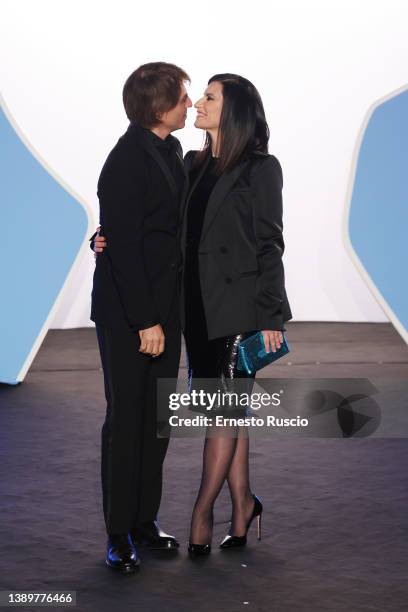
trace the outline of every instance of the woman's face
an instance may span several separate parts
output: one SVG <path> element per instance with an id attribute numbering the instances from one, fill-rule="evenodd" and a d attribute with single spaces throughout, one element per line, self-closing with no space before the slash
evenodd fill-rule
<path id="1" fill-rule="evenodd" d="M 209 84 L 206 89 L 202 98 L 197 101 L 194 105 L 197 110 L 197 116 L 194 124 L 197 128 L 205 130 L 214 130 L 219 128 L 220 124 L 221 114 L 223 102 L 223 87 L 220 82 L 214 81 Z"/>

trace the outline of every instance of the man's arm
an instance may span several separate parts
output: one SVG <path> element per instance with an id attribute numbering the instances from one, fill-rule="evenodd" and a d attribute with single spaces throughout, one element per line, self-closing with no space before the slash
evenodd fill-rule
<path id="1" fill-rule="evenodd" d="M 153 298 L 150 282 L 147 275 L 143 249 L 144 233 L 144 222 L 146 214 L 146 202 L 148 190 L 147 175 L 142 155 L 138 159 L 136 153 L 123 145 L 117 145 L 106 161 L 98 183 L 98 193 L 100 204 L 102 234 L 107 238 L 107 248 L 99 257 L 108 257 L 110 264 L 110 268 L 129 326 L 136 331 L 152 327 L 160 323 L 159 314 Z"/>

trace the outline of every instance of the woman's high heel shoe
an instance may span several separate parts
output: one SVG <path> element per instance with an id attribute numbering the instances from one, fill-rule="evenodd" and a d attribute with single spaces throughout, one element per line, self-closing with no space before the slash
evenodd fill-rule
<path id="1" fill-rule="evenodd" d="M 257 496 L 253 494 L 252 496 L 254 500 L 254 506 L 253 511 L 249 520 L 246 527 L 246 532 L 244 536 L 239 536 L 227 535 L 222 541 L 220 545 L 220 549 L 227 549 L 231 548 L 242 547 L 246 545 L 247 540 L 247 536 L 248 530 L 252 522 L 255 517 L 257 518 L 257 536 L 259 541 L 261 538 L 261 520 L 263 508 L 262 504 L 260 500 Z"/>
<path id="2" fill-rule="evenodd" d="M 197 544 L 191 543 L 189 540 L 188 545 L 188 552 L 191 557 L 202 556 L 209 555 L 211 551 L 211 544 Z M 213 526 L 213 519 L 214 521 L 213 510 L 211 513 L 211 529 Z"/>

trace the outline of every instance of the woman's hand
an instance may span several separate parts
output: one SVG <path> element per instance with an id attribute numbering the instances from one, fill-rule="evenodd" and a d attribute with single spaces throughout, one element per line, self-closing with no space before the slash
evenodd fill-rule
<path id="1" fill-rule="evenodd" d="M 97 230 L 96 230 L 98 233 L 94 240 L 94 248 L 93 246 L 95 260 L 97 258 L 97 254 L 103 252 L 104 248 L 107 246 L 106 239 L 105 237 L 99 235 L 99 232 L 102 226 L 98 226 Z"/>
<path id="2" fill-rule="evenodd" d="M 165 338 L 161 324 L 154 325 L 155 326 L 141 330 L 139 330 L 139 334 L 141 343 L 140 346 L 139 351 L 145 354 L 150 355 L 153 357 L 158 357 L 164 351 L 165 345 Z"/>
<path id="3" fill-rule="evenodd" d="M 283 341 L 283 335 L 281 331 L 262 330 L 266 353 L 271 351 L 274 352 L 280 348 Z"/>

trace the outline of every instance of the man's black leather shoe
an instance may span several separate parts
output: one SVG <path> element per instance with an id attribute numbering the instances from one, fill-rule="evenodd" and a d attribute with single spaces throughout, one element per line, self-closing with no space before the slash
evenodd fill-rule
<path id="1" fill-rule="evenodd" d="M 135 543 L 139 543 L 146 546 L 150 549 L 157 550 L 175 550 L 179 548 L 179 544 L 173 536 L 162 531 L 157 521 L 149 521 L 139 524 L 136 528 L 131 531 L 132 538 Z"/>
<path id="2" fill-rule="evenodd" d="M 129 534 L 115 534 L 108 537 L 106 564 L 111 568 L 126 573 L 134 572 L 139 567 L 140 563 L 136 548 Z"/>

